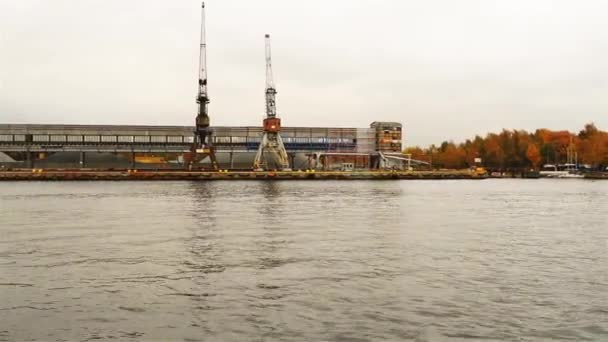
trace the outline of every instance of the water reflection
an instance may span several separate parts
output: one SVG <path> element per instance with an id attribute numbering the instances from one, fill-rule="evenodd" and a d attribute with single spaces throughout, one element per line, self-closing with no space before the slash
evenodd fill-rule
<path id="1" fill-rule="evenodd" d="M 284 184 L 284 182 L 276 181 L 261 181 L 260 184 L 261 191 L 263 195 L 267 200 L 274 199 L 280 195 Z"/>
<path id="2" fill-rule="evenodd" d="M 262 181 L 257 184 L 258 186 L 256 190 L 260 193 L 255 196 L 261 195 L 257 205 L 260 216 L 262 227 L 270 229 L 275 228 L 279 229 L 284 224 L 283 215 L 284 215 L 283 210 L 284 205 L 281 200 L 282 193 L 284 190 L 282 187 L 285 182 L 269 181 Z"/>
<path id="3" fill-rule="evenodd" d="M 194 199 L 196 199 L 196 204 L 202 204 L 216 196 L 218 192 L 219 188 L 214 182 L 193 182 L 180 183 L 182 184 L 186 184 L 185 188 L 189 191 Z M 209 202 L 212 203 L 212 201 Z"/>
<path id="4" fill-rule="evenodd" d="M 226 266 L 221 257 L 225 252 L 222 242 L 219 220 L 217 209 L 218 205 L 217 200 L 221 193 L 221 188 L 212 182 L 189 182 L 187 188 L 190 195 L 190 200 L 188 213 L 191 217 L 193 223 L 187 227 L 190 234 L 184 241 L 184 252 L 180 263 L 183 268 L 183 272 L 188 275 L 187 280 L 178 288 L 174 288 L 177 294 L 189 302 L 184 306 L 189 308 L 189 328 L 210 333 L 213 329 L 209 328 L 208 313 L 214 306 L 212 300 L 218 293 L 210 281 L 211 275 L 221 273 L 226 270 Z"/>

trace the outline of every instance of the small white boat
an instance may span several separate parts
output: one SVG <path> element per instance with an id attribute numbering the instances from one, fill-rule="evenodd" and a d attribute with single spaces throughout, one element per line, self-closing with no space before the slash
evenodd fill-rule
<path id="1" fill-rule="evenodd" d="M 557 176 L 557 178 L 561 178 L 559 179 L 566 178 L 570 178 L 574 179 L 579 178 L 584 178 L 584 175 L 575 173 L 568 173 L 566 174 Z"/>
<path id="2" fill-rule="evenodd" d="M 566 178 L 584 178 L 584 176 L 578 173 L 576 169 L 576 164 L 569 164 L 557 165 L 547 164 L 543 166 L 539 172 L 540 177 L 547 178 L 561 178 L 559 179 Z"/>

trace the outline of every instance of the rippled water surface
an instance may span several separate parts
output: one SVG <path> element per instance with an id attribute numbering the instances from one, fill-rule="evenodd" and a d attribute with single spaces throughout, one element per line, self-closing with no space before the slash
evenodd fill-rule
<path id="1" fill-rule="evenodd" d="M 0 182 L 0 340 L 67 340 L 304 341 L 351 341 L 406 340 L 426 341 L 503 340 L 532 341 L 541 340 L 608 341 L 608 183 L 577 180 L 489 180 L 481 181 L 387 181 L 94 182 Z"/>

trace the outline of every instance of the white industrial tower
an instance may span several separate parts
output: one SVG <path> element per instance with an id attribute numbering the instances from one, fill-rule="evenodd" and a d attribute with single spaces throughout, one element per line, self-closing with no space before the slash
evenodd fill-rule
<path id="1" fill-rule="evenodd" d="M 265 38 L 266 72 L 266 87 L 265 91 L 266 111 L 266 117 L 263 122 L 263 135 L 256 155 L 254 161 L 254 170 L 289 170 L 289 159 L 280 135 L 281 121 L 276 115 L 276 105 L 275 98 L 277 93 L 275 88 L 273 79 L 271 59 L 270 36 L 266 33 Z"/>

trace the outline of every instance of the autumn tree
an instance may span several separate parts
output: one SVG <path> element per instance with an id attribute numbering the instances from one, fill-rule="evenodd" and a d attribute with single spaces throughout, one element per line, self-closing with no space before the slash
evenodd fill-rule
<path id="1" fill-rule="evenodd" d="M 529 143 L 526 152 L 526 157 L 530 164 L 531 164 L 536 170 L 540 164 L 542 158 L 539 149 L 535 144 L 531 143 Z"/>
<path id="2" fill-rule="evenodd" d="M 419 160 L 427 162 L 429 162 L 429 160 L 430 154 L 418 146 L 413 146 L 415 147 L 410 147 L 406 148 L 403 152 L 405 154 L 410 154 L 412 159 Z"/>
<path id="3" fill-rule="evenodd" d="M 488 133 L 485 137 L 477 136 L 472 140 L 468 139 L 459 144 L 449 141 L 444 141 L 437 148 L 434 144 L 430 148 L 410 147 L 403 152 L 411 154 L 413 159 L 431 162 L 436 166 L 446 168 L 462 168 L 472 165 L 475 158 L 481 158 L 486 167 L 503 169 L 508 168 L 537 168 L 544 163 L 558 164 L 567 162 L 568 150 L 574 147 L 581 161 L 587 164 L 598 166 L 608 164 L 608 132 L 599 130 L 594 124 L 587 124 L 577 135 L 567 131 L 554 131 L 546 129 L 538 129 L 533 133 L 529 133 L 523 130 L 510 130 L 504 129 L 499 133 Z"/>

